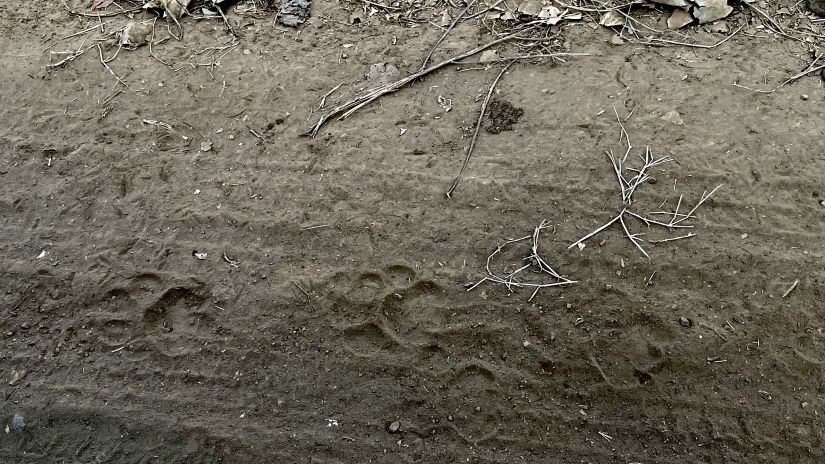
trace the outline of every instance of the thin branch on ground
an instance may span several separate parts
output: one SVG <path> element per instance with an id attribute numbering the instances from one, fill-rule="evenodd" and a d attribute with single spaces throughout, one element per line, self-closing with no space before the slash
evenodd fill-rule
<path id="1" fill-rule="evenodd" d="M 452 195 L 459 183 L 474 150 L 486 111 L 491 98 L 497 84 L 501 78 L 511 66 L 514 62 L 512 61 L 505 66 L 493 81 L 485 98 L 482 104 L 480 112 L 473 135 L 462 165 L 453 183 L 446 193 L 447 198 L 452 198 Z"/>
<path id="2" fill-rule="evenodd" d="M 508 240 L 501 244 L 488 256 L 485 269 L 487 276 L 468 288 L 467 292 L 473 290 L 483 283 L 487 281 L 503 285 L 511 292 L 520 288 L 532 288 L 533 291 L 528 301 L 532 301 L 541 289 L 569 285 L 577 282 L 563 276 L 554 270 L 541 256 L 538 251 L 541 232 L 552 226 L 546 221 L 542 221 L 534 230 L 532 235 Z M 521 265 L 515 270 L 505 275 L 500 275 L 492 270 L 492 262 L 495 257 L 504 251 L 505 247 L 531 239 L 531 254 L 522 259 L 528 264 Z M 525 271 L 532 268 L 536 269 L 535 274 L 550 276 L 550 281 L 545 282 L 537 281 L 518 280 L 517 277 Z"/>

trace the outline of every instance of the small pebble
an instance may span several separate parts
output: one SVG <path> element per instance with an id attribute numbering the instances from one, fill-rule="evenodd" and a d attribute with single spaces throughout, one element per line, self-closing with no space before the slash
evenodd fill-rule
<path id="1" fill-rule="evenodd" d="M 13 417 L 11 424 L 11 430 L 15 431 L 19 431 L 23 429 L 25 426 L 25 422 L 23 416 L 19 414 L 15 414 Z"/>
<path id="2" fill-rule="evenodd" d="M 388 425 L 387 430 L 390 433 L 397 433 L 400 429 L 401 425 L 399 421 L 393 421 Z"/>
<path id="3" fill-rule="evenodd" d="M 252 51 L 248 49 L 244 49 L 243 52 L 244 55 L 251 55 Z"/>
<path id="4" fill-rule="evenodd" d="M 567 303 L 566 306 L 567 309 L 571 309 L 573 308 L 573 304 L 571 303 Z"/>
<path id="5" fill-rule="evenodd" d="M 802 401 L 801 406 L 803 409 L 807 408 L 809 403 L 807 402 L 803 402 Z"/>
<path id="6" fill-rule="evenodd" d="M 809 96 L 807 94 L 803 94 L 802 96 L 801 94 L 801 98 L 803 101 L 807 101 L 809 98 Z"/>
<path id="7" fill-rule="evenodd" d="M 475 409 L 476 412 L 480 412 L 481 410 L 481 409 L 478 405 Z"/>
<path id="8" fill-rule="evenodd" d="M 530 346 L 530 342 L 527 340 L 526 339 L 523 343 L 523 347 L 527 348 L 528 347 Z"/>
<path id="9" fill-rule="evenodd" d="M 691 327 L 692 323 L 687 317 L 681 316 L 679 319 L 679 323 L 682 327 L 686 327 L 687 328 Z"/>
<path id="10" fill-rule="evenodd" d="M 819 202 L 820 206 L 825 207 L 825 200 L 823 200 Z"/>
<path id="11" fill-rule="evenodd" d="M 454 419 L 455 418 L 451 415 L 450 414 L 447 418 L 448 421 L 452 422 Z"/>
<path id="12" fill-rule="evenodd" d="M 610 284 L 606 284 L 605 286 L 605 290 L 609 291 L 613 289 L 613 286 Z"/>
<path id="13" fill-rule="evenodd" d="M 30 324 L 27 322 L 25 322 L 21 324 L 21 329 L 26 330 L 28 330 L 30 328 Z"/>

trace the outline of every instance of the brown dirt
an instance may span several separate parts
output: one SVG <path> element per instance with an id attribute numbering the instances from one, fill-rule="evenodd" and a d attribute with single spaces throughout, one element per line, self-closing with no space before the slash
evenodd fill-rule
<path id="1" fill-rule="evenodd" d="M 225 43 L 227 34 L 217 22 L 185 21 L 186 38 L 161 44 L 153 51 L 178 69 L 163 66 L 144 49 L 121 53 L 110 65 L 132 88 L 106 101 L 120 87 L 92 52 L 53 72 L 45 72 L 47 45 L 94 23 L 67 15 L 59 2 L 6 1 L 0 27 L 0 233 L 0 312 L 1 417 L 10 426 L 14 413 L 26 419 L 22 430 L 0 431 L 0 461 L 7 463 L 495 462 L 614 463 L 816 463 L 825 460 L 825 324 L 823 298 L 825 95 L 820 79 L 809 77 L 767 96 L 732 86 L 733 82 L 762 87 L 796 73 L 810 61 L 804 45 L 765 33 L 739 35 L 715 51 L 610 44 L 611 32 L 573 24 L 564 33 L 570 49 L 595 53 L 554 67 L 516 64 L 499 84 L 500 95 L 525 113 L 511 131 L 480 135 L 479 144 L 453 200 L 443 197 L 461 163 L 466 131 L 478 116 L 478 101 L 497 71 L 443 70 L 343 121 L 332 123 L 315 139 L 302 138 L 323 93 L 343 82 L 331 105 L 362 86 L 372 63 L 388 62 L 406 75 L 441 32 L 425 24 L 413 29 L 375 21 L 345 26 L 353 5 L 318 1 L 301 33 L 272 28 L 272 14 L 235 19 L 244 39 L 213 71 L 184 64 L 196 50 Z M 697 198 L 705 188 L 725 184 L 696 220 L 699 238 L 650 247 L 648 262 L 613 228 L 580 250 L 566 246 L 616 213 L 616 190 L 605 150 L 621 150 L 613 107 L 624 117 L 633 142 L 679 160 L 656 173 L 657 183 L 640 193 L 642 204 Z M 526 235 L 544 218 L 554 224 L 543 245 L 549 261 L 580 283 L 529 297 L 487 284 L 470 293 L 464 286 L 481 278 L 486 257 L 503 238 Z M 443 50 L 454 51 L 479 43 L 479 29 L 469 24 L 458 28 Z M 719 36 L 694 28 L 695 39 L 713 43 Z M 172 134 L 143 120 L 165 121 L 176 129 Z M 800 284 L 786 299 L 781 296 L 797 278 Z M 453 101 L 446 113 L 437 96 Z"/>

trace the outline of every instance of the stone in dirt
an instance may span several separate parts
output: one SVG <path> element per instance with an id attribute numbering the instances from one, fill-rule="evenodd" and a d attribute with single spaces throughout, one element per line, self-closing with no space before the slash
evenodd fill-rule
<path id="1" fill-rule="evenodd" d="M 686 7 L 690 6 L 690 2 L 689 4 L 687 0 L 651 0 L 655 3 L 677 7 Z"/>
<path id="2" fill-rule="evenodd" d="M 131 21 L 124 28 L 121 34 L 121 45 L 129 49 L 136 48 L 149 42 L 152 32 L 152 24 L 148 23 Z"/>
<path id="3" fill-rule="evenodd" d="M 675 9 L 667 21 L 667 25 L 669 29 L 679 29 L 693 22 L 694 18 L 690 13 L 685 10 L 681 9 Z"/>
<path id="4" fill-rule="evenodd" d="M 694 0 L 697 6 L 693 8 L 693 16 L 702 24 L 712 22 L 727 17 L 734 9 L 727 4 L 727 0 Z"/>
<path id="5" fill-rule="evenodd" d="M 282 4 L 276 18 L 278 22 L 286 26 L 293 27 L 297 27 L 304 23 L 308 19 L 311 0 L 285 0 Z"/>
<path id="6" fill-rule="evenodd" d="M 15 414 L 12 419 L 11 424 L 11 430 L 15 431 L 19 431 L 23 429 L 25 426 L 25 421 L 23 416 L 19 414 Z"/>

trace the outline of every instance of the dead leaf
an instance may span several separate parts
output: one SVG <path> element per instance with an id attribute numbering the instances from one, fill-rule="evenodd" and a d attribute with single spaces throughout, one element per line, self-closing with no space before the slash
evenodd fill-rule
<path id="1" fill-rule="evenodd" d="M 93 10 L 99 9 L 103 9 L 107 7 L 112 4 L 114 0 L 93 0 L 90 9 Z"/>
<path id="2" fill-rule="evenodd" d="M 517 12 L 521 14 L 526 16 L 537 17 L 543 8 L 542 2 L 539 0 L 526 0 L 519 5 Z"/>
<path id="3" fill-rule="evenodd" d="M 625 21 L 625 17 L 620 13 L 616 11 L 612 10 L 604 14 L 599 22 L 600 25 L 607 27 L 611 27 L 620 26 L 624 25 Z"/>
<path id="4" fill-rule="evenodd" d="M 491 62 L 499 60 L 500 58 L 497 51 L 495 50 L 485 50 L 481 55 L 479 59 L 479 61 L 483 63 L 486 62 Z"/>

